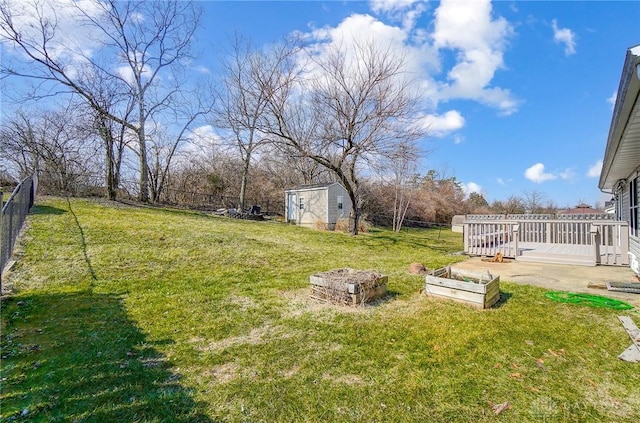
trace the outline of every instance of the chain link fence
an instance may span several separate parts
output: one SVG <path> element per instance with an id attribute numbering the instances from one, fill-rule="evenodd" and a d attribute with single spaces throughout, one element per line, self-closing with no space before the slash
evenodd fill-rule
<path id="1" fill-rule="evenodd" d="M 16 240 L 30 209 L 34 204 L 38 181 L 37 175 L 34 174 L 20 182 L 10 196 L 6 203 L 2 199 L 2 211 L 0 219 L 0 285 L 0 290 L 2 281 L 1 275 L 12 256 Z"/>

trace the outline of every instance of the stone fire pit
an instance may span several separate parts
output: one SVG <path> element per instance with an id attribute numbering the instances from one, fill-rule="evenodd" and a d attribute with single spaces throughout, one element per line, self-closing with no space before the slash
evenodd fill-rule
<path id="1" fill-rule="evenodd" d="M 385 296 L 387 292 L 387 286 L 388 276 L 375 271 L 369 270 L 365 271 L 348 268 L 343 268 L 317 273 L 310 276 L 310 282 L 312 290 L 311 297 L 315 299 L 336 304 L 341 304 L 355 306 L 364 304 Z"/>

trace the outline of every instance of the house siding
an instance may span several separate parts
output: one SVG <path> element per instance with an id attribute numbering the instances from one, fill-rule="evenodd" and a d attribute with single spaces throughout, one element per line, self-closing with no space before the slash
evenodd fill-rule
<path id="1" fill-rule="evenodd" d="M 634 235 L 630 235 L 629 240 L 629 251 L 633 254 L 640 260 L 640 231 Z M 627 214 L 627 221 L 630 221 L 629 209 L 630 201 L 629 194 L 629 190 L 627 187 L 627 208 L 626 206 Z M 640 183 L 636 183 L 636 198 L 640 199 Z M 638 182 L 640 182 L 640 178 L 637 171 L 636 173 L 630 176 L 629 181 L 634 178 L 638 178 Z M 627 186 L 631 185 L 629 183 Z"/>
<path id="2" fill-rule="evenodd" d="M 618 217 L 620 221 L 621 220 L 629 222 L 629 209 L 630 201 L 628 184 L 626 185 L 625 185 L 620 196 L 621 202 L 621 215 Z"/>
<path id="3" fill-rule="evenodd" d="M 618 193 L 618 197 L 621 202 L 620 212 L 621 212 L 617 219 L 629 222 L 631 221 L 630 210 L 631 201 L 630 196 L 630 182 L 627 182 Z M 629 227 L 630 234 L 629 237 L 629 251 L 639 259 L 640 259 L 640 236 L 631 234 L 631 227 Z M 630 181 L 638 176 L 638 172 L 635 172 L 626 179 Z M 636 184 L 637 198 L 640 198 L 640 183 Z"/>

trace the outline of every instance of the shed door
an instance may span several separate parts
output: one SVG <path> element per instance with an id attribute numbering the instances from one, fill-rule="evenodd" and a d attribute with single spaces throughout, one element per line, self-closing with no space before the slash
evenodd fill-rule
<path id="1" fill-rule="evenodd" d="M 296 199 L 297 197 L 295 193 L 289 193 L 288 195 L 287 208 L 287 217 L 288 221 L 292 221 L 297 222 L 297 201 Z"/>

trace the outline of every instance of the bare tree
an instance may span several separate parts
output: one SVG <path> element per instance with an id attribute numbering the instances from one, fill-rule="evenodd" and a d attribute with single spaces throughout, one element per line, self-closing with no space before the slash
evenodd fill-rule
<path id="1" fill-rule="evenodd" d="M 392 229 L 396 232 L 400 231 L 412 201 L 414 193 L 417 188 L 417 166 L 420 155 L 417 146 L 411 141 L 408 142 L 400 141 L 390 153 L 382 160 L 380 164 L 382 168 L 378 171 L 383 175 L 387 174 L 390 178 L 390 184 L 393 188 L 392 221 Z"/>
<path id="2" fill-rule="evenodd" d="M 152 159 L 149 165 L 149 175 L 150 189 L 153 202 L 159 202 L 166 184 L 170 176 L 171 164 L 181 147 L 191 142 L 193 126 L 211 112 L 214 101 L 213 98 L 205 98 L 208 90 L 200 88 L 190 91 L 176 87 L 177 90 L 173 100 L 164 104 L 162 109 L 158 109 L 156 114 L 150 114 L 150 119 L 153 123 L 150 141 Z"/>
<path id="3" fill-rule="evenodd" d="M 0 151 L 5 158 L 13 162 L 19 170 L 19 179 L 34 172 L 39 174 L 40 186 L 47 192 L 76 194 L 81 189 L 93 185 L 93 170 L 96 166 L 94 159 L 97 146 L 84 141 L 91 136 L 75 113 L 69 108 L 58 111 L 47 111 L 34 113 L 18 112 L 0 128 Z"/>
<path id="4" fill-rule="evenodd" d="M 101 109 L 89 108 L 87 112 L 88 121 L 93 122 L 93 127 L 102 141 L 104 156 L 104 167 L 107 198 L 114 201 L 117 197 L 117 191 L 120 185 L 122 163 L 125 150 L 133 141 L 132 132 L 124 125 L 109 118 L 109 114 L 102 110 L 109 111 L 113 114 L 119 112 L 125 121 L 131 120 L 135 107 L 134 98 L 118 93 L 117 87 L 110 84 L 111 80 L 94 79 L 94 91 L 96 96 L 96 102 L 101 105 Z"/>
<path id="5" fill-rule="evenodd" d="M 265 131 L 276 137 L 278 141 L 331 170 L 346 189 L 353 206 L 350 217 L 350 227 L 352 235 L 357 235 L 359 220 L 362 214 L 363 196 L 361 177 L 379 158 L 390 154 L 398 142 L 418 139 L 423 133 L 412 121 L 415 112 L 416 98 L 411 91 L 409 82 L 404 76 L 405 59 L 389 49 L 382 48 L 372 43 L 357 45 L 350 51 L 333 46 L 321 56 L 310 53 L 311 65 L 303 80 L 296 77 L 295 68 L 287 67 L 269 88 L 270 98 L 270 121 Z"/>
<path id="6" fill-rule="evenodd" d="M 225 132 L 225 136 L 238 151 L 242 164 L 242 175 L 239 194 L 239 209 L 244 210 L 245 206 L 250 165 L 255 153 L 269 141 L 259 129 L 259 125 L 267 110 L 269 95 L 267 88 L 272 85 L 268 82 L 279 72 L 279 61 L 294 53 L 294 49 L 286 49 L 275 47 L 270 51 L 256 51 L 250 42 L 236 36 L 232 46 L 232 51 L 230 55 L 222 60 L 223 70 L 222 90 L 218 94 L 218 99 L 214 117 L 214 125 Z M 266 80 L 267 84 L 261 83 Z"/>
<path id="7" fill-rule="evenodd" d="M 55 87 L 62 87 L 62 93 L 77 93 L 99 116 L 115 121 L 135 134 L 138 146 L 140 183 L 139 188 L 139 200 L 149 201 L 149 192 L 146 126 L 151 116 L 173 100 L 179 86 L 174 77 L 190 56 L 189 48 L 193 34 L 198 25 L 200 13 L 193 3 L 184 1 L 150 1 L 122 2 L 113 0 L 91 3 L 74 2 L 72 6 L 64 5 L 58 11 L 48 2 L 35 1 L 25 2 L 3 0 L 0 4 L 0 40 L 12 44 L 25 60 L 19 60 L 12 63 L 3 62 L 0 69 L 3 75 L 23 77 L 42 82 L 41 88 L 49 87 L 48 95 L 61 94 Z M 95 79 L 112 80 L 121 93 L 133 97 L 136 112 L 129 117 L 120 110 L 106 109 L 95 89 Z M 99 53 L 70 42 L 71 35 L 59 23 L 58 17 L 71 11 L 78 27 L 86 31 Z M 164 81 L 172 81 L 172 86 L 163 86 Z"/>
<path id="8" fill-rule="evenodd" d="M 536 190 L 530 191 L 524 191 L 524 198 L 522 199 L 526 212 L 536 214 L 543 213 L 545 208 L 544 204 L 547 199 L 544 193 Z"/>

